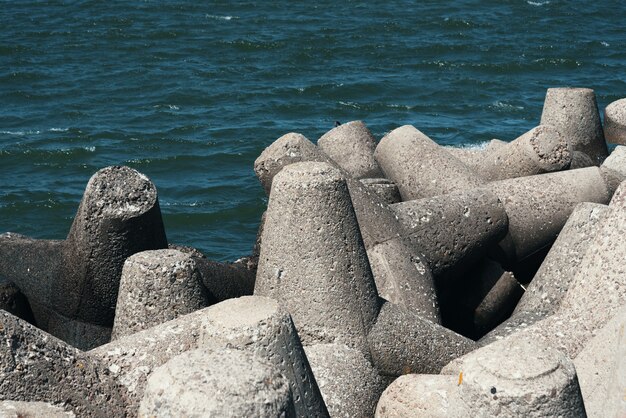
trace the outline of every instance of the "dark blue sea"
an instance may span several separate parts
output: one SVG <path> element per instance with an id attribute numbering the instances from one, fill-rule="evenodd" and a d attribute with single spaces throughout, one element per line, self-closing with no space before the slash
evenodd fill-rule
<path id="1" fill-rule="evenodd" d="M 296 131 L 315 141 L 337 121 L 363 120 L 378 138 L 399 125 L 412 124 L 441 144 L 476 145 L 493 138 L 510 140 L 538 124 L 546 88 L 563 85 L 595 88 L 600 108 L 626 95 L 626 2 L 597 2 L 572 0 L 406 1 L 283 1 L 265 2 L 115 1 L 0 1 L 0 232 L 11 231 L 39 238 L 65 238 L 89 176 L 104 166 L 126 164 L 148 175 L 157 186 L 169 241 L 194 246 L 215 260 L 233 260 L 251 251 L 260 216 L 268 202 L 252 170 L 254 160 L 267 145 L 287 132 Z"/>

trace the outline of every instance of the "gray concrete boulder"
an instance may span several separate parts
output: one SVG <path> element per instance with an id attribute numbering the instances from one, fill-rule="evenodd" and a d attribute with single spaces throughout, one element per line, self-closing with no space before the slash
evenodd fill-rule
<path id="1" fill-rule="evenodd" d="M 382 306 L 373 328 L 367 336 L 373 364 L 384 377 L 395 377 L 409 373 L 438 373 L 442 367 L 452 360 L 477 348 L 477 344 L 473 341 L 437 324 L 427 320 L 416 314 L 386 301 Z"/>
<path id="2" fill-rule="evenodd" d="M 112 339 L 137 332 L 195 311 L 207 306 L 209 301 L 207 293 L 202 283 L 201 275 L 194 258 L 190 255 L 177 250 L 165 249 L 161 250 L 146 251 L 135 254 L 126 260 L 122 271 L 116 311 L 112 334 Z"/>
<path id="3" fill-rule="evenodd" d="M 360 181 L 364 185 L 376 195 L 380 198 L 380 200 L 387 204 L 391 204 L 400 202 L 401 198 L 399 190 L 397 185 L 390 180 L 383 178 L 365 178 Z"/>
<path id="4" fill-rule="evenodd" d="M 190 351 L 176 356 L 155 370 L 148 380 L 145 392 L 139 408 L 139 417 L 201 417 L 205 416 L 230 417 L 272 418 L 276 417 L 295 418 L 296 414 L 293 403 L 293 397 L 287 381 L 275 367 L 248 351 L 223 347 L 215 350 L 203 349 Z"/>
<path id="5" fill-rule="evenodd" d="M 379 143 L 375 152 L 375 157 L 386 176 L 397 184 L 403 200 L 411 200 L 443 194 L 458 190 L 463 190 L 480 186 L 483 181 L 478 175 L 424 134 L 412 126 L 406 125 L 389 132 Z"/>
<path id="6" fill-rule="evenodd" d="M 352 177 L 356 179 L 376 177 L 382 177 L 382 172 L 374 157 L 374 153 L 376 146 L 376 140 L 363 122 L 359 121 L 353 121 L 338 126 L 324 134 L 318 141 L 318 145 L 321 150 L 332 159 Z"/>
<path id="7" fill-rule="evenodd" d="M 364 357 L 362 352 L 341 344 L 317 344 L 310 346 L 306 346 L 305 350 L 315 376 L 331 416 L 334 418 L 343 417 L 347 418 L 372 416 L 379 398 L 385 387 L 384 382 L 369 361 Z"/>
<path id="8" fill-rule="evenodd" d="M 385 389 L 378 402 L 375 415 L 376 418 L 419 418 L 423 417 L 436 418 L 450 418 L 450 403 L 458 398 L 457 389 L 458 385 L 451 376 L 445 375 L 421 374 L 407 374 L 399 377 Z"/>
<path id="9" fill-rule="evenodd" d="M 606 185 L 599 168 L 595 167 L 586 168 L 504 180 L 490 183 L 487 187 L 503 202 L 509 221 L 508 235 L 499 243 L 500 253 L 493 253 L 494 257 L 507 268 L 524 259 L 553 242 L 578 203 L 583 202 L 608 203 L 612 195 Z"/>
<path id="10" fill-rule="evenodd" d="M 527 132 L 516 139 L 487 153 L 476 159 L 473 168 L 485 181 L 493 181 L 516 177 L 520 177 L 562 170 L 569 167 L 572 158 L 567 139 L 560 134 L 556 129 L 548 125 L 540 125 Z"/>
<path id="11" fill-rule="evenodd" d="M 114 317 L 116 300 L 123 263 L 128 256 L 141 251 L 168 247 L 160 212 L 156 188 L 146 176 L 129 167 L 105 167 L 93 175 L 88 184 L 68 236 L 65 241 L 35 240 L 15 234 L 5 234 L 0 237 L 0 275 L 15 283 L 28 298 L 39 327 L 79 348 L 91 348 L 109 340 Z"/>
<path id="12" fill-rule="evenodd" d="M 255 287 L 255 295 L 267 296 L 276 299 L 291 314 L 301 339 L 305 345 L 324 342 L 340 342 L 359 349 L 364 349 L 366 336 L 376 317 L 379 305 L 376 287 L 374 282 L 345 179 L 339 171 L 327 164 L 310 162 L 290 165 L 281 171 L 274 179 L 263 234 L 263 240 Z"/>
<path id="13" fill-rule="evenodd" d="M 56 338 L 4 311 L 0 311 L 0 389 L 0 399 L 16 401 L 32 401 L 62 404 L 65 409 L 70 409 L 79 416 L 124 416 L 128 413 L 126 389 L 114 380 L 104 364 Z"/>
<path id="14" fill-rule="evenodd" d="M 76 416 L 73 412 L 64 410 L 61 406 L 56 406 L 49 403 L 43 402 L 11 401 L 0 401 L 0 416 L 4 418 L 73 418 Z"/>
<path id="15" fill-rule="evenodd" d="M 626 98 L 622 98 L 609 104 L 605 109 L 604 116 L 604 134 L 607 142 L 617 144 L 626 145 Z"/>
<path id="16" fill-rule="evenodd" d="M 626 180 L 626 146 L 617 146 L 605 160 L 600 167 L 600 169 L 610 191 L 614 192 L 622 181 Z"/>
<path id="17" fill-rule="evenodd" d="M 551 125 L 565 138 L 569 141 L 573 151 L 580 151 L 588 155 L 596 165 L 600 165 L 608 153 L 594 91 L 592 89 L 563 87 L 564 88 L 549 88 L 546 93 L 540 125 Z M 579 168 L 577 165 L 571 168 Z"/>

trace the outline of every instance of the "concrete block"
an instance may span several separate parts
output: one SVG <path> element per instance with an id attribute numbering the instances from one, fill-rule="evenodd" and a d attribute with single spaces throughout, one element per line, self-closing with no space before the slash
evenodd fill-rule
<path id="1" fill-rule="evenodd" d="M 442 369 L 442 374 L 450 374 L 453 379 L 458 379 L 458 392 L 459 400 L 450 404 L 450 416 L 476 416 L 480 417 L 505 416 L 544 417 L 549 416 L 586 417 L 585 409 L 573 362 L 560 352 L 551 347 L 529 340 L 512 338 L 496 342 L 457 359 Z"/>
<path id="2" fill-rule="evenodd" d="M 590 156 L 596 165 L 600 165 L 608 153 L 594 91 L 592 89 L 563 87 L 564 88 L 549 88 L 546 93 L 540 125 L 551 125 L 568 140 L 573 151 L 580 151 Z"/>
<path id="3" fill-rule="evenodd" d="M 201 327 L 199 344 L 201 347 L 219 344 L 251 351 L 277 368 L 288 381 L 293 397 L 294 408 L 297 416 L 309 416 L 323 417 L 328 416 L 328 412 L 297 333 L 290 316 L 275 300 L 257 296 L 249 296 L 223 302 L 215 306 L 207 312 Z"/>
<path id="4" fill-rule="evenodd" d="M 600 167 L 600 169 L 604 177 L 608 187 L 611 192 L 614 192 L 622 181 L 626 180 L 626 146 L 617 146 L 605 160 Z"/>
<path id="5" fill-rule="evenodd" d="M 605 109 L 604 116 L 604 133 L 607 142 L 617 144 L 626 145 L 626 97 L 610 103 Z"/>
<path id="6" fill-rule="evenodd" d="M 432 375 L 408 374 L 399 377 L 390 385 L 386 389 L 381 396 L 377 405 L 375 418 L 419 418 L 423 417 L 436 418 L 450 418 L 450 403 L 455 401 L 454 396 L 458 398 L 457 389 L 457 383 L 453 376 L 443 375 Z"/>
<path id="7" fill-rule="evenodd" d="M 503 180 L 503 179 L 533 175 L 562 170 L 569 167 L 572 158 L 567 139 L 560 134 L 556 129 L 548 125 L 539 125 L 506 145 L 501 146 L 477 159 L 474 166 L 477 173 L 487 181 Z"/>
<path id="8" fill-rule="evenodd" d="M 480 186 L 483 182 L 478 175 L 420 131 L 410 125 L 405 125 L 390 132 L 381 140 L 375 151 L 375 157 L 386 176 L 397 184 L 404 201 L 439 195 Z"/>
<path id="9" fill-rule="evenodd" d="M 382 306 L 376 322 L 368 335 L 368 340 L 373 363 L 382 375 L 394 377 L 410 373 L 438 373 L 444 365 L 452 360 L 477 348 L 477 344 L 473 341 L 389 302 L 385 302 Z"/>
<path id="10" fill-rule="evenodd" d="M 488 142 L 481 143 L 474 147 L 466 147 L 444 146 L 444 149 L 474 171 L 480 163 L 481 158 L 488 158 L 491 152 L 495 151 L 502 146 L 506 146 L 508 142 L 497 139 L 493 139 Z"/>
<path id="11" fill-rule="evenodd" d="M 209 301 L 207 292 L 202 283 L 201 274 L 192 255 L 171 249 L 146 251 L 135 254 L 125 261 L 122 273 L 112 334 L 112 339 L 137 332 L 192 312 L 207 306 Z"/>
<path id="12" fill-rule="evenodd" d="M 621 388 L 619 380 L 626 370 L 620 369 L 620 361 L 623 368 L 623 361 L 626 356 L 624 349 L 626 343 L 623 339 L 624 329 L 626 322 L 626 305 L 618 311 L 616 315 L 589 340 L 575 358 L 574 361 L 587 413 L 590 417 L 611 416 L 620 417 L 626 415 L 626 405 L 622 404 L 620 409 L 617 401 L 617 411 L 612 416 L 609 410 L 616 405 L 611 405 L 611 400 L 618 401 L 621 389 L 622 403 L 626 394 L 626 384 L 622 379 Z M 616 399 L 613 395 L 617 395 Z"/>
<path id="13" fill-rule="evenodd" d="M 453 192 L 443 195 L 398 203 L 390 206 L 403 229 L 403 234 L 415 248 L 423 253 L 436 281 L 448 280 L 455 277 L 486 253 L 488 249 L 504 237 L 507 232 L 508 218 L 504 206 L 495 194 L 487 190 L 479 188 Z"/>
<path id="14" fill-rule="evenodd" d="M 139 417 L 164 417 L 203 416 L 268 418 L 273 417 L 296 417 L 292 395 L 287 380 L 275 368 L 250 352 L 225 347 L 218 350 L 194 350 L 178 355 L 156 369 L 149 379 L 139 410 Z"/>
<path id="15" fill-rule="evenodd" d="M 113 380 L 105 365 L 58 339 L 6 312 L 0 310 L 0 399 L 16 401 L 34 401 L 61 404 L 80 416 L 123 416 L 127 413 L 126 392 L 124 388 Z"/>
<path id="16" fill-rule="evenodd" d="M 491 183 L 486 187 L 496 195 L 503 202 L 509 221 L 508 235 L 499 243 L 500 254 L 494 253 L 494 258 L 502 262 L 505 267 L 509 267 L 520 261 L 553 242 L 578 203 L 583 202 L 607 203 L 611 196 L 599 169 L 595 167 L 586 168 L 504 180 Z"/>
<path id="17" fill-rule="evenodd" d="M 373 416 L 376 404 L 385 387 L 384 382 L 370 363 L 361 352 L 342 344 L 317 344 L 310 346 L 306 346 L 305 351 L 331 416 L 348 418 Z"/>
<path id="18" fill-rule="evenodd" d="M 73 418 L 76 416 L 73 412 L 64 410 L 61 406 L 57 406 L 44 402 L 9 401 L 0 401 L 0 415 L 4 418 Z"/>
<path id="19" fill-rule="evenodd" d="M 146 250 L 165 248 L 167 244 L 155 187 L 146 176 L 130 168 L 117 166 L 104 168 L 93 175 L 88 184 L 68 236 L 65 241 L 34 240 L 14 234 L 6 234 L 0 237 L 0 275 L 14 282 L 28 298 L 33 309 L 38 326 L 80 348 L 89 348 L 104 343 L 109 339 L 114 316 L 120 277 L 124 260 L 132 254 Z M 49 317 L 37 316 L 47 312 L 51 313 Z"/>
<path id="20" fill-rule="evenodd" d="M 268 208 L 254 294 L 276 299 L 291 314 L 301 339 L 305 345 L 323 342 L 340 342 L 362 350 L 366 345 L 365 338 L 375 319 L 379 308 L 378 296 L 345 179 L 341 172 L 326 163 L 308 163 L 294 164 L 284 169 L 274 178 Z"/>
<path id="21" fill-rule="evenodd" d="M 318 145 L 321 150 L 332 159 L 352 177 L 356 179 L 376 177 L 382 177 L 382 173 L 374 157 L 374 153 L 376 146 L 376 140 L 363 122 L 359 121 L 353 121 L 338 126 L 324 134 L 318 141 Z"/>
<path id="22" fill-rule="evenodd" d="M 401 198 L 399 190 L 396 184 L 390 180 L 383 178 L 363 178 L 360 182 L 364 185 L 376 195 L 380 198 L 380 200 L 387 204 L 391 204 L 400 202 Z"/>
<path id="23" fill-rule="evenodd" d="M 524 294 L 524 290 L 511 272 L 503 272 L 502 274 L 474 310 L 473 315 L 474 337 L 478 338 L 492 329 L 505 319 L 510 316 L 520 298 Z"/>

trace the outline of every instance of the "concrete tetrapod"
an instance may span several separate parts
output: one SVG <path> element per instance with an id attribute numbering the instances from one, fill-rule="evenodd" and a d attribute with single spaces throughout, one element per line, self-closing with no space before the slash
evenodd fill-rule
<path id="1" fill-rule="evenodd" d="M 343 344 L 317 344 L 310 346 L 306 346 L 305 351 L 308 358 L 326 404 L 332 418 L 344 417 L 348 418 L 355 417 L 367 417 L 373 415 L 377 402 L 385 387 L 384 382 L 369 361 L 364 357 L 362 352 L 351 348 Z M 306 416 L 316 416 L 310 413 Z"/>
<path id="2" fill-rule="evenodd" d="M 480 158 L 477 158 L 473 168 L 485 181 L 493 181 L 516 177 L 520 177 L 562 170 L 569 167 L 572 158 L 567 139 L 560 134 L 555 128 L 545 125 L 540 125 L 527 132 L 511 142 L 499 147 Z"/>
<path id="3" fill-rule="evenodd" d="M 208 296 L 203 284 L 194 257 L 177 250 L 165 249 L 140 252 L 128 258 L 123 267 L 112 335 L 112 339 L 131 334 L 173 319 L 179 316 L 193 312 L 208 305 Z"/>
<path id="4" fill-rule="evenodd" d="M 403 202 L 389 206 L 393 211 L 403 229 L 403 235 L 418 249 L 423 253 L 436 281 L 440 283 L 456 276 L 486 253 L 489 248 L 503 238 L 507 234 L 508 219 L 504 206 L 495 194 L 487 190 L 478 188 L 450 193 L 429 198 Z"/>
<path id="5" fill-rule="evenodd" d="M 617 144 L 626 145 L 626 97 L 609 104 L 605 109 L 604 116 L 604 133 L 607 142 Z"/>
<path id="6" fill-rule="evenodd" d="M 506 146 L 508 142 L 497 139 L 493 139 L 488 142 L 479 143 L 474 146 L 464 147 L 448 146 L 444 146 L 444 149 L 474 171 L 482 158 L 489 158 L 490 153 L 497 150 L 502 146 Z"/>
<path id="7" fill-rule="evenodd" d="M 384 203 L 389 204 L 397 203 L 401 201 L 401 197 L 397 185 L 390 180 L 383 178 L 365 178 L 361 179 L 361 183 L 365 185 L 368 189 L 374 192 Z"/>
<path id="8" fill-rule="evenodd" d="M 291 418 L 297 417 L 294 407 L 292 394 L 287 381 L 276 368 L 254 354 L 247 351 L 223 347 L 212 350 L 207 348 L 186 352 L 175 357 L 156 369 L 149 379 L 138 413 L 139 417 L 233 417 L 268 418 L 280 417 Z"/>
<path id="9" fill-rule="evenodd" d="M 606 324 L 626 302 L 626 275 L 623 261 L 626 257 L 626 248 L 623 244 L 623 237 L 626 232 L 626 182 L 623 182 L 614 195 L 609 206 L 609 211 L 599 226 L 594 238 L 585 252 L 578 269 L 557 311 L 552 315 L 526 328 L 519 330 L 509 337 L 517 336 L 533 341 L 540 341 L 565 353 L 574 359 L 595 332 Z M 480 340 L 480 344 L 487 344 L 502 337 L 495 332 Z"/>
<path id="10" fill-rule="evenodd" d="M 29 299 L 38 327 L 80 348 L 90 348 L 108 341 L 113 323 L 119 283 L 124 260 L 133 254 L 141 251 L 168 247 L 163 225 L 155 186 L 147 177 L 130 168 L 117 166 L 104 168 L 93 175 L 89 181 L 66 241 L 34 240 L 15 234 L 0 235 L 0 275 L 14 282 Z"/>
<path id="11" fill-rule="evenodd" d="M 494 252 L 494 258 L 501 262 L 505 268 L 513 265 L 553 242 L 578 203 L 583 202 L 592 202 L 606 204 L 610 199 L 611 195 L 598 167 L 590 167 L 580 169 L 509 179 L 490 183 L 486 187 L 496 195 L 503 202 L 509 221 L 508 235 L 499 243 L 499 252 Z"/>
<path id="12" fill-rule="evenodd" d="M 328 156 L 332 159 L 352 177 L 356 179 L 378 177 L 382 177 L 382 172 L 374 157 L 374 153 L 376 146 L 376 140 L 363 122 L 359 121 L 353 121 L 338 126 L 324 134 L 318 141 L 319 148 Z"/>
<path id="13" fill-rule="evenodd" d="M 0 416 L 4 418 L 73 418 L 76 416 L 73 412 L 67 411 L 60 407 L 44 402 L 11 401 L 0 401 Z"/>
<path id="14" fill-rule="evenodd" d="M 440 322 L 439 313 L 432 276 L 421 254 L 417 251 L 401 236 L 401 229 L 396 218 L 379 196 L 360 181 L 349 176 L 318 148 L 301 135 L 292 133 L 283 136 L 267 147 L 255 162 L 255 171 L 265 190 L 269 194 L 274 176 L 286 166 L 293 163 L 309 161 L 326 162 L 336 167 L 345 177 L 362 236 L 379 293 L 383 297 L 417 312 L 436 322 Z"/>
<path id="15" fill-rule="evenodd" d="M 626 146 L 617 146 L 605 160 L 600 167 L 600 169 L 610 191 L 614 192 L 622 181 L 626 180 Z"/>
<path id="16" fill-rule="evenodd" d="M 569 141 L 572 151 L 580 151 L 588 155 L 596 165 L 600 165 L 608 153 L 595 95 L 593 89 L 563 87 L 565 88 L 548 88 L 546 94 L 541 119 L 541 125 L 551 125 L 565 138 Z M 575 165 L 571 168 L 580 168 Z"/>
<path id="17" fill-rule="evenodd" d="M 81 417 L 124 416 L 128 413 L 126 402 L 127 395 L 124 387 L 115 382 L 104 364 L 90 357 L 77 349 L 6 312 L 0 310 L 0 363 L 3 367 L 0 371 L 0 400 L 47 402 L 57 404 L 61 403 Z"/>
<path id="18" fill-rule="evenodd" d="M 439 195 L 480 186 L 484 181 L 473 171 L 424 134 L 412 126 L 405 125 L 390 132 L 381 140 L 377 147 L 374 155 L 386 176 L 397 184 L 404 201 Z"/>
<path id="19" fill-rule="evenodd" d="M 275 298 L 291 314 L 301 339 L 305 345 L 317 343 L 343 343 L 360 350 L 367 351 L 365 339 L 378 313 L 379 305 L 376 288 L 363 243 L 345 179 L 339 171 L 327 164 L 309 162 L 289 165 L 274 178 L 264 227 L 261 251 L 255 287 L 255 294 Z"/>

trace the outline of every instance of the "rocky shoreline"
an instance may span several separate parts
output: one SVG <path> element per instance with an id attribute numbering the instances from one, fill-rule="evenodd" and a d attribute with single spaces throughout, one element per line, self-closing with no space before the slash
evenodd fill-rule
<path id="1" fill-rule="evenodd" d="M 626 338 L 626 181 L 626 146 L 617 146 L 610 154 L 606 141 L 626 145 L 626 98 L 608 105 L 602 126 L 593 90 L 578 88 L 548 89 L 540 124 L 511 142 L 492 140 L 484 149 L 443 148 L 413 126 L 401 126 L 377 141 L 360 120 L 337 126 L 320 138 L 316 145 L 300 134 L 288 133 L 265 149 L 253 167 L 269 199 L 252 255 L 229 264 L 210 261 L 195 249 L 168 242 L 161 216 L 156 186 L 144 175 L 128 167 L 106 167 L 91 177 L 66 240 L 37 240 L 14 233 L 0 234 L 0 364 L 0 416 L 255 416 L 259 417 L 578 416 L 620 416 L 626 413 Z"/>

